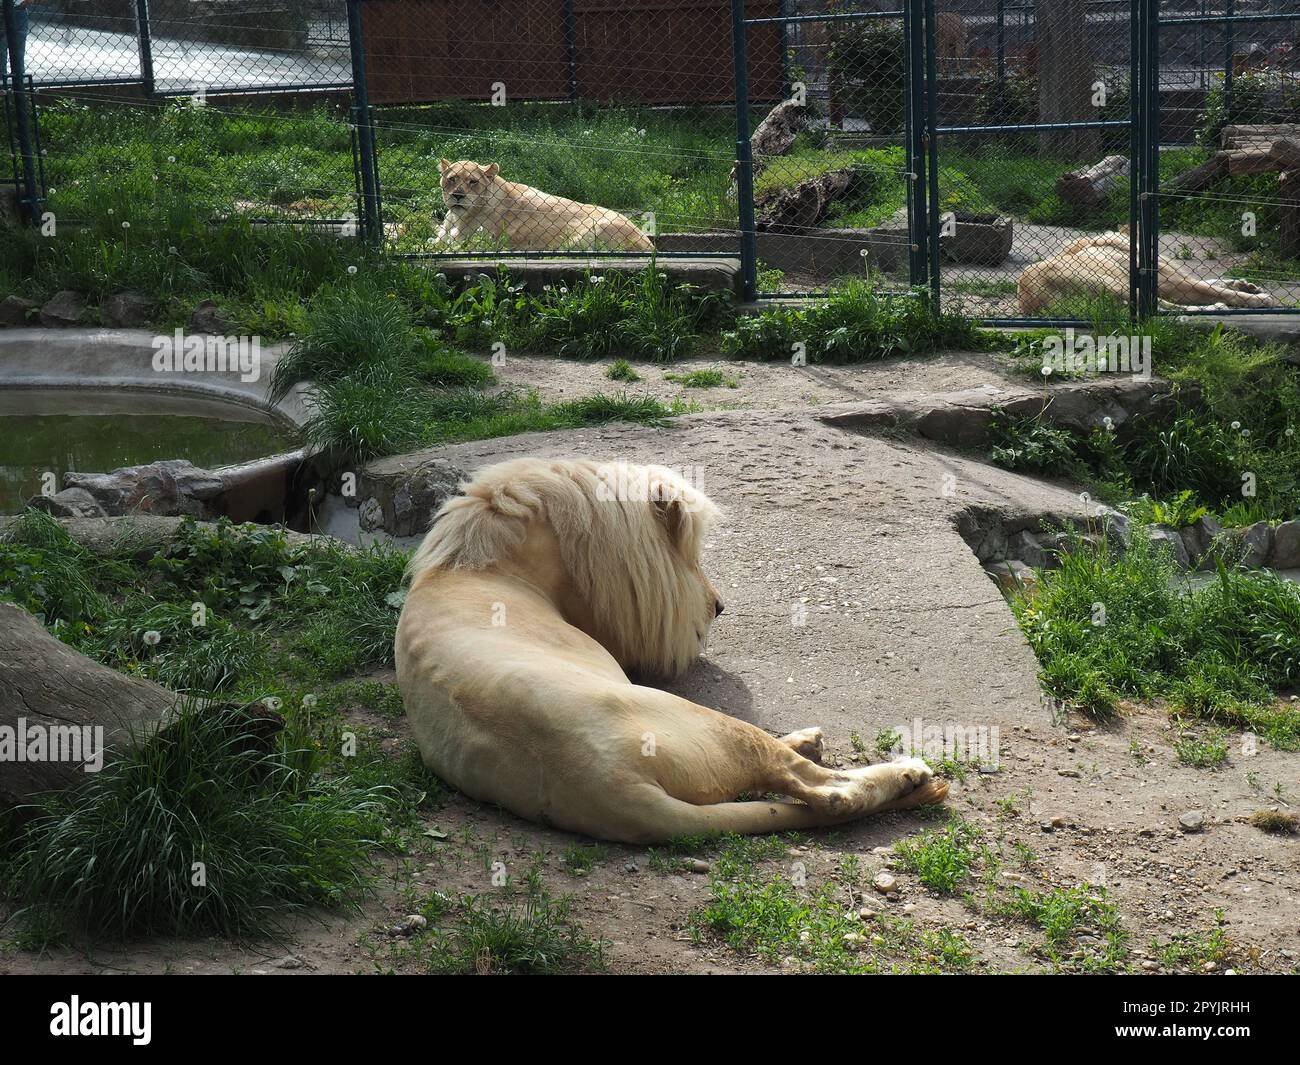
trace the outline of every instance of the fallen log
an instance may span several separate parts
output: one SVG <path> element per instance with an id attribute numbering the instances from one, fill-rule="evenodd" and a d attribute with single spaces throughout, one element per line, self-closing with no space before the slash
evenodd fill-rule
<path id="1" fill-rule="evenodd" d="M 758 126 L 751 138 L 755 174 L 762 170 L 769 158 L 784 155 L 793 145 L 799 133 L 807 127 L 814 114 L 809 107 L 794 100 L 786 100 L 773 108 Z"/>
<path id="2" fill-rule="evenodd" d="M 1175 177 L 1165 184 L 1163 191 L 1185 193 L 1200 192 L 1228 176 L 1228 161 L 1226 152 L 1218 152 L 1204 163 Z"/>
<path id="3" fill-rule="evenodd" d="M 1280 170 L 1280 163 L 1271 156 L 1271 146 L 1264 148 L 1233 150 L 1223 153 L 1227 156 L 1228 175 L 1235 176 Z"/>
<path id="4" fill-rule="evenodd" d="M 1273 142 L 1270 151 L 1270 156 L 1284 168 L 1300 170 L 1300 139 L 1286 138 L 1280 138 Z"/>
<path id="5" fill-rule="evenodd" d="M 127 676 L 95 662 L 52 636 L 34 616 L 13 603 L 0 603 L 0 811 L 31 803 L 40 794 L 79 785 L 104 766 L 113 753 L 130 748 L 156 733 L 179 703 L 178 695 L 148 680 Z"/>
<path id="6" fill-rule="evenodd" d="M 848 194 L 856 181 L 856 172 L 852 167 L 828 172 L 786 188 L 769 190 L 756 197 L 757 228 L 762 231 L 803 233 L 814 227 L 824 219 L 832 202 Z"/>
<path id="7" fill-rule="evenodd" d="M 1112 155 L 1089 167 L 1062 175 L 1055 184 L 1056 192 L 1064 202 L 1084 208 L 1096 208 L 1105 203 L 1111 190 L 1119 184 L 1130 173 L 1130 164 L 1127 157 L 1120 155 Z"/>
<path id="8" fill-rule="evenodd" d="M 1277 123 L 1273 124 L 1238 125 L 1225 126 L 1221 132 L 1221 148 L 1226 149 L 1243 148 L 1248 143 L 1257 143 L 1270 144 L 1278 138 L 1300 138 L 1300 124 L 1292 123 Z"/>

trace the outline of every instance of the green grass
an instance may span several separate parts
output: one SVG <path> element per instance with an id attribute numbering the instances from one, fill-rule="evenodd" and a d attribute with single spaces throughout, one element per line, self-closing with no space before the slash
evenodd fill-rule
<path id="1" fill-rule="evenodd" d="M 249 747 L 217 711 L 187 712 L 178 725 L 87 781 L 87 786 L 44 803 L 24 835 L 11 845 L 4 871 L 5 895 L 22 915 L 20 940 L 36 946 L 52 937 L 120 938 L 145 934 L 216 934 L 241 937 L 265 934 L 295 910 L 355 905 L 371 881 L 375 848 L 399 848 L 424 807 L 439 800 L 443 789 L 409 744 L 389 755 L 380 748 L 381 734 L 344 717 L 362 710 L 390 722 L 403 712 L 396 687 L 354 675 L 390 663 L 406 555 L 386 548 L 352 550 L 327 540 L 293 543 L 278 529 L 183 521 L 167 544 L 143 556 L 126 542 L 97 552 L 77 544 L 56 520 L 31 510 L 9 527 L 0 543 L 0 596 L 32 611 L 55 636 L 101 663 L 186 690 L 190 704 L 218 695 L 220 706 L 267 705 L 284 715 L 285 731 L 268 747 Z"/>
<path id="2" fill-rule="evenodd" d="M 666 380 L 678 383 L 688 388 L 697 388 L 704 389 L 721 387 L 736 388 L 740 386 L 737 379 L 715 369 L 701 369 L 682 373 L 668 373 L 664 375 Z"/>
<path id="3" fill-rule="evenodd" d="M 295 737 L 268 751 L 250 744 L 245 729 L 214 711 L 188 710 L 161 735 L 119 759 L 76 791 L 47 800 L 13 846 L 15 852 L 5 870 L 5 892 L 18 909 L 18 920 L 43 934 L 116 939 L 159 934 L 257 936 L 277 931 L 286 915 L 309 908 L 354 906 L 369 886 L 374 850 L 387 836 L 385 814 L 398 797 L 390 789 L 359 787 L 347 777 L 329 779 L 320 774 L 315 753 Z"/>
<path id="4" fill-rule="evenodd" d="M 1055 888 L 1045 893 L 1016 887 L 1008 911 L 1038 926 L 1044 935 L 1045 943 L 1042 952 L 1054 965 L 1074 971 L 1104 973 L 1123 969 L 1129 953 L 1128 936 L 1122 927 L 1118 910 L 1104 888 L 1084 883 L 1077 886 Z M 1083 939 L 1084 934 L 1090 938 L 1085 946 Z"/>
<path id="5" fill-rule="evenodd" d="M 246 679 L 280 671 L 305 679 L 329 679 L 342 673 L 390 663 L 406 555 L 386 547 L 354 551 L 327 539 L 292 545 L 282 532 L 266 527 L 237 527 L 225 520 L 210 528 L 184 519 L 173 538 L 157 555 L 141 563 L 131 558 L 98 555 L 75 542 L 55 520 L 40 512 L 27 511 L 0 542 L 0 596 L 32 610 L 60 639 L 87 655 L 123 671 L 157 680 L 188 681 L 177 685 L 205 695 L 219 691 L 259 698 L 262 693 Z"/>
<path id="6" fill-rule="evenodd" d="M 633 383 L 642 379 L 640 375 L 626 359 L 618 359 L 605 371 L 605 375 L 608 379 L 629 383 Z"/>
<path id="7" fill-rule="evenodd" d="M 505 974 L 542 975 L 599 971 L 603 966 L 605 943 L 588 935 L 572 917 L 570 901 L 541 891 L 520 899 L 467 895 L 445 909 L 444 926 L 434 933 L 428 956 L 428 968 L 431 973 L 453 975 L 486 975 Z"/>
<path id="8" fill-rule="evenodd" d="M 722 337 L 722 351 L 731 357 L 761 360 L 791 360 L 801 356 L 808 363 L 856 363 L 907 355 L 922 355 L 949 348 L 977 349 L 992 342 L 965 319 L 933 312 L 924 300 L 911 296 L 878 295 L 866 281 L 851 281 L 834 290 L 827 300 L 804 309 L 777 308 L 755 316 L 743 316 Z"/>
<path id="9" fill-rule="evenodd" d="M 941 894 L 952 894 L 969 876 L 972 869 L 980 857 L 979 830 L 954 816 L 944 828 L 927 831 L 916 837 L 899 841 L 894 848 L 904 868 L 917 875 L 922 884 Z"/>
<path id="10" fill-rule="evenodd" d="M 570 873 L 576 875 L 587 873 L 598 864 L 604 862 L 609 856 L 609 849 L 602 845 L 582 845 L 574 844 L 566 848 L 562 857 L 563 864 Z"/>
<path id="11" fill-rule="evenodd" d="M 1179 387 L 1173 402 L 1110 430 L 1099 425 L 1087 433 L 1053 424 L 1049 406 L 1042 416 L 1013 418 L 997 412 L 990 427 L 990 459 L 1007 468 L 1046 476 L 1065 477 L 1087 486 L 1096 498 L 1118 503 L 1146 496 L 1149 503 L 1138 505 L 1138 516 L 1151 516 L 1158 510 L 1184 518 L 1200 509 L 1220 517 L 1224 524 L 1239 525 L 1258 520 L 1282 521 L 1300 516 L 1300 370 L 1289 364 L 1281 347 L 1257 345 L 1244 335 L 1220 328 L 1209 334 L 1160 319 L 1136 330 L 1151 337 L 1155 370 L 1173 379 Z M 1019 339 L 1011 358 L 1032 373 L 1041 363 L 1041 333 Z M 1105 301 L 1094 301 L 1088 310 L 1100 335 L 1111 333 Z"/>
<path id="12" fill-rule="evenodd" d="M 1211 728 L 1201 733 L 1190 734 L 1185 732 L 1180 734 L 1174 744 L 1175 755 L 1182 764 L 1197 768 L 1218 768 L 1228 760 L 1228 735 L 1221 729 Z"/>
<path id="13" fill-rule="evenodd" d="M 1151 949 L 1156 955 L 1162 966 L 1172 969 L 1202 969 L 1209 963 L 1217 964 L 1228 959 L 1235 949 L 1228 936 L 1223 911 L 1217 911 L 1216 926 L 1205 932 L 1176 934 L 1164 943 L 1152 939 Z"/>
<path id="14" fill-rule="evenodd" d="M 619 336 L 640 352 L 685 352 L 698 338 L 697 330 L 722 308 L 713 296 L 674 287 L 651 268 L 634 278 L 588 279 L 563 292 L 556 290 L 534 297 L 508 282 L 484 278 L 457 295 L 435 274 L 426 279 L 418 310 L 403 296 L 369 282 L 323 291 L 315 301 L 311 327 L 275 367 L 271 385 L 277 398 L 301 382 L 309 382 L 315 408 L 302 430 L 306 441 L 331 455 L 336 462 L 355 462 L 443 442 L 599 424 L 620 420 L 659 425 L 688 408 L 682 404 L 666 406 L 646 396 L 591 396 L 556 404 L 544 404 L 536 394 L 507 389 L 487 390 L 496 381 L 488 364 L 457 349 L 448 338 L 482 344 L 499 334 L 508 350 L 553 350 L 574 355 L 565 338 L 603 336 L 602 346 Z M 591 357 L 607 354 L 604 346 L 580 352 Z M 596 320 L 589 313 L 594 305 L 609 317 Z"/>
<path id="15" fill-rule="evenodd" d="M 691 917 L 690 932 L 698 941 L 719 940 L 734 949 L 780 965 L 792 962 L 805 971 L 835 974 L 919 972 L 959 972 L 972 965 L 973 951 L 961 934 L 950 929 L 925 929 L 910 920 L 883 913 L 863 920 L 844 901 L 857 888 L 858 864 L 849 855 L 833 878 L 817 886 L 775 871 L 763 870 L 760 865 L 781 858 L 790 843 L 777 837 L 723 837 L 710 878 L 710 900 Z"/>
<path id="16" fill-rule="evenodd" d="M 1036 591 L 1013 595 L 1012 608 L 1040 663 L 1040 679 L 1049 693 L 1100 719 L 1116 714 L 1121 700 L 1167 699 L 1175 712 L 1235 728 L 1251 729 L 1281 749 L 1300 749 L 1300 716 L 1291 704 L 1278 701 L 1275 692 L 1292 689 L 1300 680 L 1300 588 L 1270 572 L 1244 570 L 1221 564 L 1210 582 L 1193 590 L 1179 585 L 1174 562 L 1139 532 L 1125 552 L 1105 540 L 1093 546 L 1078 538 L 1061 557 L 1059 569 L 1041 572 Z"/>

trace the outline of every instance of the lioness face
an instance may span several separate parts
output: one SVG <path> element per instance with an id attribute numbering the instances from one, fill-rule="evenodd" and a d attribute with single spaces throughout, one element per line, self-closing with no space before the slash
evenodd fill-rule
<path id="1" fill-rule="evenodd" d="M 448 210 L 468 210 L 488 204 L 491 200 L 491 195 L 499 168 L 495 162 L 485 167 L 473 161 L 463 160 L 454 163 L 442 158 L 440 162 L 440 182 L 445 204 Z"/>

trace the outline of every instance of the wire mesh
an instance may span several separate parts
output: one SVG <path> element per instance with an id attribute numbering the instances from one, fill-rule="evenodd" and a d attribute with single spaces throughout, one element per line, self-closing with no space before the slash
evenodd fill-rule
<path id="1" fill-rule="evenodd" d="M 381 239 L 392 252 L 447 257 L 741 254 L 746 176 L 752 177 L 756 287 L 763 296 L 811 293 L 854 278 L 891 292 L 936 282 L 943 308 L 987 319 L 1053 319 L 1125 314 L 1139 281 L 1165 309 L 1293 309 L 1300 297 L 1300 16 L 1269 0 L 1111 0 L 929 0 L 763 0 L 744 5 L 745 85 L 735 81 L 732 0 L 503 0 L 471 4 L 435 0 L 116 0 L 32 0 L 25 42 L 26 71 L 36 86 L 49 207 L 62 219 L 111 218 L 164 231 L 185 217 L 334 225 Z M 751 130 L 752 172 L 737 165 L 738 110 Z M 279 92 L 274 108 L 255 94 Z M 1133 14 L 1160 16 L 1151 28 Z"/>
<path id="2" fill-rule="evenodd" d="M 908 212 L 909 183 L 922 180 L 911 165 L 908 151 L 909 37 L 899 2 L 849 3 L 842 0 L 786 0 L 779 21 L 784 49 L 782 68 L 784 91 L 778 98 L 751 89 L 750 101 L 758 105 L 753 136 L 754 197 L 760 293 L 767 296 L 821 292 L 836 284 L 858 279 L 878 290 L 906 291 L 912 282 L 912 258 L 918 236 L 910 231 Z M 772 27 L 771 23 L 750 11 L 749 37 Z"/>
<path id="3" fill-rule="evenodd" d="M 1282 2 L 1251 3 L 1214 2 L 1160 4 L 1161 155 L 1158 194 L 1160 216 L 1161 296 L 1183 305 L 1221 303 L 1244 311 L 1293 309 L 1300 305 L 1300 48 L 1300 12 Z"/>
<path id="4" fill-rule="evenodd" d="M 1129 238 L 1119 232 L 1130 224 L 1130 92 L 1132 80 L 1130 5 L 1109 0 L 938 0 L 935 22 L 936 79 L 931 89 L 936 98 L 938 132 L 938 217 L 942 303 L 944 308 L 982 318 L 1086 318 L 1098 302 L 1116 304 L 1119 317 L 1129 297 Z"/>
<path id="5" fill-rule="evenodd" d="M 735 188 L 729 178 L 736 154 L 730 0 L 511 0 L 468 6 L 443 0 L 370 0 L 362 6 L 369 100 L 376 106 L 378 169 L 384 196 L 387 240 L 399 251 L 446 256 L 533 255 L 568 253 L 695 255 L 737 251 Z M 760 91 L 774 97 L 781 89 L 781 60 L 776 30 L 760 33 L 755 53 Z M 754 8 L 776 14 L 776 2 L 759 2 Z"/>
<path id="6" fill-rule="evenodd" d="M 150 0 L 147 5 L 134 0 L 31 0 L 26 69 L 38 86 L 142 85 L 161 93 L 220 92 L 350 86 L 345 0 Z"/>

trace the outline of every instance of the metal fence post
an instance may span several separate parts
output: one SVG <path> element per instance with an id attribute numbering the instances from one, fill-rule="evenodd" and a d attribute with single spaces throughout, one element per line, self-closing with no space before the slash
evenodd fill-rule
<path id="1" fill-rule="evenodd" d="M 567 64 L 568 86 L 568 94 L 570 102 L 577 103 L 579 98 L 577 36 L 577 21 L 573 0 L 564 0 L 563 6 L 564 34 Z"/>
<path id="2" fill-rule="evenodd" d="M 1234 72 L 1233 67 L 1235 41 L 1234 26 L 1232 19 L 1235 15 L 1235 0 L 1226 0 L 1225 10 L 1228 20 L 1223 23 L 1225 43 L 1224 59 L 1223 111 L 1226 125 L 1232 123 L 1232 104 Z"/>
<path id="3" fill-rule="evenodd" d="M 41 195 L 32 125 L 32 104 L 34 95 L 31 81 L 26 76 L 23 50 L 18 43 L 15 0 L 0 0 L 3 5 L 3 16 L 8 53 L 9 85 L 14 105 L 16 135 L 21 166 L 21 185 L 18 191 L 23 217 L 30 224 L 37 224 L 40 216 Z"/>
<path id="4" fill-rule="evenodd" d="M 1144 319 L 1155 313 L 1158 307 L 1159 233 L 1158 191 L 1159 187 L 1159 49 L 1158 26 L 1159 0 L 1137 0 L 1141 13 L 1140 81 L 1143 99 L 1141 105 L 1142 121 L 1139 137 L 1140 180 L 1137 316 Z"/>
<path id="5" fill-rule="evenodd" d="M 939 179 L 937 98 L 939 89 L 936 48 L 936 0 L 924 0 L 925 50 L 925 76 L 927 84 L 927 107 L 926 130 L 929 196 L 927 212 L 930 231 L 929 254 L 930 258 L 929 279 L 933 308 L 936 313 L 940 310 L 941 214 Z"/>
<path id="6" fill-rule="evenodd" d="M 928 261 L 929 231 L 926 212 L 926 84 L 924 74 L 924 44 L 925 22 L 921 5 L 915 0 L 906 0 L 903 6 L 907 92 L 905 115 L 905 164 L 907 185 L 909 286 L 914 287 L 928 285 Z"/>
<path id="7" fill-rule="evenodd" d="M 750 124 L 747 67 L 747 37 L 744 0 L 732 0 L 733 57 L 735 77 L 736 115 L 736 173 L 741 251 L 743 298 L 747 303 L 757 299 L 757 250 L 753 179 L 753 163 Z"/>
<path id="8" fill-rule="evenodd" d="M 149 0 L 136 0 L 136 9 L 139 61 L 143 90 L 146 96 L 152 97 L 155 93 L 155 82 L 152 49 L 152 40 L 149 7 Z"/>
<path id="9" fill-rule="evenodd" d="M 1134 0 L 1130 4 L 1130 44 L 1129 67 L 1130 124 L 1129 227 L 1129 312 L 1131 322 L 1138 319 L 1139 282 L 1141 262 L 1138 247 L 1141 230 L 1139 221 L 1140 189 L 1143 172 L 1141 157 L 1141 139 L 1145 99 L 1142 87 L 1144 82 L 1141 48 L 1143 38 L 1142 23 L 1143 7 L 1142 0 Z"/>
<path id="10" fill-rule="evenodd" d="M 380 216 L 378 174 L 372 110 L 369 103 L 362 27 L 361 0 L 347 0 L 347 9 L 354 101 L 352 112 L 358 140 L 358 166 L 361 191 L 360 216 L 359 224 L 362 237 L 369 242 L 378 243 L 382 234 L 382 224 Z"/>

